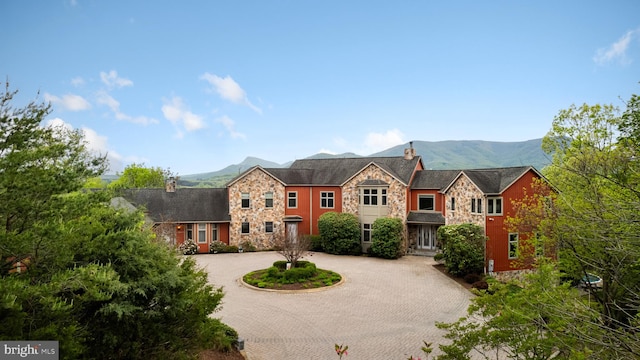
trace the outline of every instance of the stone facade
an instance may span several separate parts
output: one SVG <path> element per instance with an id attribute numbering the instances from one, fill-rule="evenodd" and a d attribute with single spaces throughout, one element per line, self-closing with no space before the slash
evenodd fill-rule
<path id="1" fill-rule="evenodd" d="M 372 164 L 347 182 L 345 184 L 342 189 L 343 208 L 343 212 L 352 213 L 358 215 L 359 201 L 359 184 L 366 180 L 379 180 L 383 181 L 389 185 L 387 193 L 388 217 L 399 218 L 406 222 L 407 210 L 406 186 L 377 166 Z"/>
<path id="2" fill-rule="evenodd" d="M 283 238 L 285 233 L 285 225 L 283 221 L 285 214 L 285 186 L 262 169 L 256 168 L 229 186 L 229 210 L 231 217 L 229 233 L 229 241 L 230 245 L 240 246 L 243 242 L 250 242 L 259 249 L 267 249 L 272 248 L 274 239 Z M 242 193 L 249 193 L 249 208 L 242 208 Z M 273 206 L 269 208 L 265 205 L 267 192 L 273 194 Z M 273 222 L 273 233 L 266 233 L 265 227 L 265 222 Z M 242 234 L 242 222 L 249 222 L 249 234 Z"/>
<path id="3" fill-rule="evenodd" d="M 471 213 L 471 203 L 472 199 L 482 199 L 482 206 L 485 205 L 484 195 L 480 189 L 466 176 L 462 174 L 448 190 L 446 194 L 446 224 L 456 224 L 471 223 L 484 227 L 485 225 L 483 211 L 481 208 L 481 213 Z M 452 198 L 455 198 L 455 210 L 451 209 Z"/>

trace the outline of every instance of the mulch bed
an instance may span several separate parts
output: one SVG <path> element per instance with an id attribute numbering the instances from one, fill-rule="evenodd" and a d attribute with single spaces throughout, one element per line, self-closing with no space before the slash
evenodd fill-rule
<path id="1" fill-rule="evenodd" d="M 232 351 L 226 352 L 220 352 L 212 350 L 208 350 L 204 351 L 199 354 L 199 360 L 245 360 L 245 358 L 239 350 L 233 349 Z"/>
<path id="2" fill-rule="evenodd" d="M 464 287 L 468 290 L 470 291 L 472 288 L 472 284 L 467 283 L 463 278 L 456 277 L 448 273 L 446 269 L 444 264 L 436 264 L 432 266 L 444 274 Z"/>

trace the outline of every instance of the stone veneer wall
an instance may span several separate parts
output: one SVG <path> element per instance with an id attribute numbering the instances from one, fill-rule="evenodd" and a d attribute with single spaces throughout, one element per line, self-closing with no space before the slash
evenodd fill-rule
<path id="1" fill-rule="evenodd" d="M 358 206 L 359 208 L 359 189 L 358 184 L 366 180 L 381 180 L 388 184 L 387 196 L 388 216 L 394 218 L 400 218 L 404 224 L 406 221 L 407 197 L 406 193 L 407 187 L 384 171 L 377 166 L 372 164 L 342 186 L 342 211 L 346 213 L 351 213 L 359 215 Z M 405 225 L 404 236 L 404 248 L 407 249 L 407 230 Z"/>
<path id="2" fill-rule="evenodd" d="M 381 180 L 389 184 L 387 196 L 387 202 L 389 209 L 389 217 L 399 218 L 406 222 L 406 211 L 407 207 L 406 190 L 406 186 L 401 183 L 397 180 L 383 171 L 377 165 L 371 165 L 345 184 L 342 189 L 342 200 L 343 212 L 352 213 L 358 215 L 359 197 L 358 188 L 358 184 L 368 179 Z"/>
<path id="3" fill-rule="evenodd" d="M 471 214 L 471 198 L 482 198 L 483 202 L 482 207 L 486 206 L 483 193 L 465 176 L 461 175 L 449 189 L 446 194 L 446 209 L 447 207 L 445 222 L 448 225 L 455 224 L 472 223 L 484 227 L 484 214 Z M 455 211 L 451 211 L 451 197 L 455 198 Z"/>
<path id="4" fill-rule="evenodd" d="M 259 249 L 267 249 L 273 246 L 272 242 L 274 238 L 284 237 L 286 224 L 282 221 L 285 215 L 285 186 L 262 170 L 257 168 L 229 187 L 229 210 L 231 217 L 229 233 L 230 245 L 238 246 L 244 242 L 250 242 Z M 250 205 L 248 209 L 242 209 L 242 192 L 250 193 Z M 273 192 L 273 208 L 265 208 L 265 196 L 266 192 Z M 241 224 L 246 221 L 250 224 L 250 234 L 241 234 Z M 266 221 L 272 221 L 274 226 L 273 233 L 265 233 L 265 225 Z"/>

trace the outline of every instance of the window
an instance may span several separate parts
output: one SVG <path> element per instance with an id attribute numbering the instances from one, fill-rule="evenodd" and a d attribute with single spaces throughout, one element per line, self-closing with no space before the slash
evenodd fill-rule
<path id="1" fill-rule="evenodd" d="M 265 207 L 268 208 L 273 208 L 273 192 L 266 192 L 265 195 Z"/>
<path id="2" fill-rule="evenodd" d="M 370 242 L 371 240 L 371 224 L 363 224 L 363 242 Z"/>
<path id="3" fill-rule="evenodd" d="M 200 243 L 205 243 L 207 242 L 206 235 L 206 224 L 202 223 L 198 224 L 197 223 L 198 229 L 198 237 L 197 242 Z"/>
<path id="4" fill-rule="evenodd" d="M 193 232 L 193 224 L 187 224 L 187 232 L 186 230 L 187 239 L 191 239 L 192 240 L 194 239 Z"/>
<path id="5" fill-rule="evenodd" d="M 537 233 L 534 233 L 535 245 L 535 256 L 538 258 L 544 257 L 544 242 L 540 233 L 535 232 Z"/>
<path id="6" fill-rule="evenodd" d="M 377 206 L 378 204 L 378 189 L 363 189 L 362 202 L 363 205 Z"/>
<path id="7" fill-rule="evenodd" d="M 387 189 L 381 189 L 381 205 L 386 206 L 387 204 Z"/>
<path id="8" fill-rule="evenodd" d="M 288 200 L 288 208 L 297 208 L 297 192 L 288 192 L 288 196 L 287 194 Z"/>
<path id="9" fill-rule="evenodd" d="M 321 192 L 320 194 L 321 208 L 334 208 L 334 192 Z"/>
<path id="10" fill-rule="evenodd" d="M 218 239 L 218 225 L 216 224 L 212 224 L 211 227 L 211 241 L 217 241 Z"/>
<path id="11" fill-rule="evenodd" d="M 482 199 L 480 198 L 472 198 L 471 201 L 471 213 L 482 214 Z"/>
<path id="12" fill-rule="evenodd" d="M 508 248 L 509 252 L 509 259 L 514 259 L 518 257 L 518 233 L 510 233 L 509 236 Z"/>
<path id="13" fill-rule="evenodd" d="M 418 198 L 418 210 L 431 211 L 435 210 L 434 209 L 434 195 L 419 195 Z"/>
<path id="14" fill-rule="evenodd" d="M 488 198 L 487 201 L 487 215 L 502 215 L 502 198 L 497 197 L 495 198 Z"/>
<path id="15" fill-rule="evenodd" d="M 250 230 L 250 226 L 249 222 L 242 222 L 241 227 L 241 234 L 249 234 Z"/>
<path id="16" fill-rule="evenodd" d="M 455 211 L 455 197 L 452 197 L 451 200 L 451 210 L 454 211 Z"/>
<path id="17" fill-rule="evenodd" d="M 241 196 L 241 207 L 244 208 L 249 208 L 250 206 L 250 202 L 249 193 L 242 193 Z"/>
<path id="18" fill-rule="evenodd" d="M 268 233 L 273 233 L 273 222 L 269 221 L 267 222 L 265 222 L 265 232 Z"/>

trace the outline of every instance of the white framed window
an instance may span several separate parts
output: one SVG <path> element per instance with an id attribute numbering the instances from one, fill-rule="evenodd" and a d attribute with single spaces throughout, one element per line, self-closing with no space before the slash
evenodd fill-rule
<path id="1" fill-rule="evenodd" d="M 186 229 L 186 235 L 187 239 L 189 239 L 193 240 L 194 238 L 193 228 L 193 224 L 187 224 Z"/>
<path id="2" fill-rule="evenodd" d="M 245 192 L 241 193 L 241 207 L 244 208 L 249 208 L 250 206 L 250 194 Z"/>
<path id="3" fill-rule="evenodd" d="M 365 224 L 367 223 L 361 225 L 363 226 L 363 230 L 362 236 L 363 242 L 367 242 L 367 243 L 371 241 L 371 224 Z"/>
<path id="4" fill-rule="evenodd" d="M 429 211 L 434 211 L 435 209 L 435 196 L 433 195 L 419 195 L 418 198 L 418 210 Z"/>
<path id="5" fill-rule="evenodd" d="M 387 189 L 381 189 L 381 205 L 386 206 L 387 204 Z"/>
<path id="6" fill-rule="evenodd" d="M 518 253 L 519 237 L 518 233 L 509 233 L 508 244 L 508 255 L 509 259 L 515 259 L 518 257 Z"/>
<path id="7" fill-rule="evenodd" d="M 482 214 L 482 209 L 483 211 L 482 204 L 482 199 L 480 198 L 472 198 L 471 201 L 471 213 L 478 214 Z"/>
<path id="8" fill-rule="evenodd" d="M 241 234 L 249 234 L 250 230 L 250 223 L 248 222 L 242 222 L 241 227 Z"/>
<path id="9" fill-rule="evenodd" d="M 198 231 L 198 235 L 197 242 L 200 243 L 206 243 L 207 241 L 206 233 L 207 234 L 206 228 L 206 224 L 204 223 L 199 223 L 198 225 L 197 223 Z"/>
<path id="10" fill-rule="evenodd" d="M 265 208 L 273 208 L 273 192 L 266 192 L 265 195 Z"/>
<path id="11" fill-rule="evenodd" d="M 293 191 L 287 193 L 287 207 L 290 208 L 297 208 L 297 192 Z"/>
<path id="12" fill-rule="evenodd" d="M 321 192 L 320 195 L 321 208 L 334 208 L 334 192 Z"/>
<path id="13" fill-rule="evenodd" d="M 362 189 L 362 197 L 361 195 L 362 201 L 360 202 L 364 205 L 371 206 L 377 206 L 378 204 L 378 189 L 374 189 L 364 188 L 366 189 Z"/>
<path id="14" fill-rule="evenodd" d="M 211 241 L 217 241 L 218 239 L 218 224 L 211 224 Z"/>
<path id="15" fill-rule="evenodd" d="M 502 198 L 500 197 L 491 197 L 487 198 L 487 215 L 502 215 Z"/>
<path id="16" fill-rule="evenodd" d="M 269 221 L 265 222 L 265 233 L 273 233 L 273 222 Z"/>

